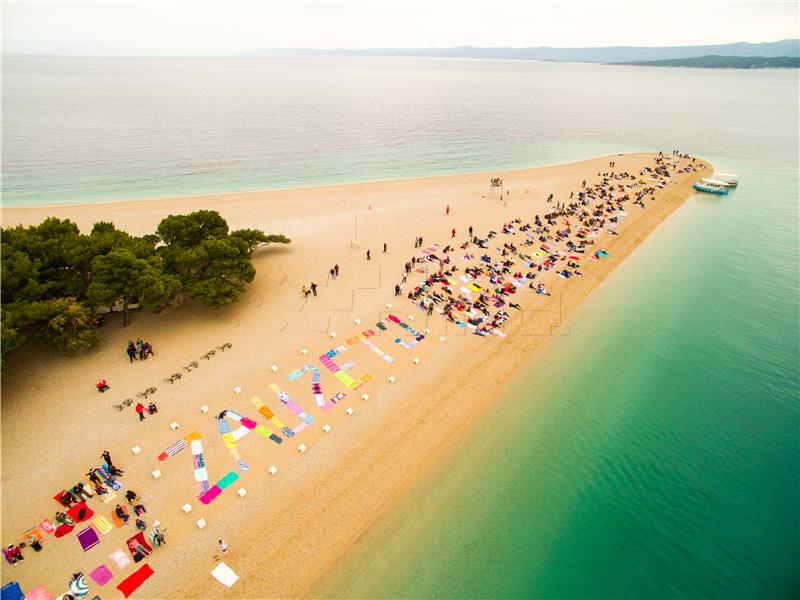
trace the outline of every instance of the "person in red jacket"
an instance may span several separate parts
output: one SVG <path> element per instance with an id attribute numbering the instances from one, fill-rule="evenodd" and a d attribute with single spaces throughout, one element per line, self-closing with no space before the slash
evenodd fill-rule
<path id="1" fill-rule="evenodd" d="M 135 409 L 139 416 L 140 421 L 143 421 L 145 418 L 145 409 L 144 405 L 140 402 L 136 405 Z"/>

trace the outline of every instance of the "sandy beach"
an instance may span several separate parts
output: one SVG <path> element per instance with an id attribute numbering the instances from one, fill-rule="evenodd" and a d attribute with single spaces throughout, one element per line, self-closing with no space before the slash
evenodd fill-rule
<path id="1" fill-rule="evenodd" d="M 563 333 L 560 323 L 659 225 L 693 193 L 692 183 L 711 174 L 710 164 L 695 160 L 696 172 L 680 172 L 691 160 L 665 156 L 677 165 L 668 182 L 649 196 L 644 210 L 630 202 L 612 237 L 605 228 L 592 241 L 609 256 L 580 262 L 581 275 L 562 280 L 553 270 L 537 277 L 552 295 L 539 295 L 522 285 L 512 298 L 523 310 L 512 310 L 501 335 L 478 336 L 435 313 L 429 316 L 404 295 L 425 277 L 413 270 L 399 297 L 394 294 L 406 261 L 431 244 L 456 246 L 451 255 L 460 275 L 469 262 L 460 260 L 470 225 L 479 237 L 516 219 L 529 224 L 581 190 L 584 179 L 590 187 L 610 171 L 635 174 L 656 164 L 654 152 L 603 157 L 571 164 L 528 169 L 322 187 L 181 198 L 2 210 L 3 227 L 38 223 L 48 215 L 71 219 L 87 232 L 95 221 L 110 221 L 132 234 L 152 233 L 163 216 L 203 209 L 218 210 L 233 228 L 257 228 L 291 237 L 291 245 L 261 249 L 253 256 L 258 276 L 237 305 L 214 312 L 188 301 L 157 314 L 134 313 L 130 327 L 122 328 L 120 315 L 111 315 L 101 330 L 102 347 L 78 356 L 55 354 L 32 343 L 14 353 L 4 374 L 2 394 L 2 543 L 18 542 L 21 534 L 60 509 L 52 495 L 79 481 L 106 448 L 125 472 L 120 481 L 143 496 L 149 522 L 157 518 L 166 529 L 167 544 L 146 559 L 156 573 L 135 592 L 133 598 L 301 597 L 347 548 L 436 456 L 438 450 L 494 409 L 508 379 L 523 365 L 546 356 L 546 341 Z M 2 581 L 18 580 L 24 591 L 42 583 L 54 597 L 65 591 L 72 572 L 94 570 L 135 533 L 132 524 L 103 536 L 99 545 L 84 553 L 72 534 L 58 540 L 46 535 L 43 552 L 24 551 L 26 562 L 13 567 L 3 562 Z M 250 469 L 240 473 L 212 418 L 227 408 L 268 426 L 250 399 L 258 396 L 290 428 L 301 422 L 269 388 L 275 382 L 314 418 L 312 424 L 279 445 L 254 434 L 237 443 Z M 159 462 L 156 455 L 193 430 L 201 434 L 211 484 L 233 470 L 240 478 L 209 505 L 198 503 L 189 450 Z M 401 329 L 377 330 L 373 342 L 395 359 L 391 364 L 352 338 L 391 314 L 427 335 L 411 349 L 393 343 Z M 354 362 L 349 375 L 373 377 L 355 391 L 330 375 L 317 357 L 340 345 L 346 348 L 337 363 Z M 160 412 L 140 423 L 131 407 L 118 411 L 111 406 L 153 385 Z M 307 363 L 319 367 L 324 398 L 343 392 L 346 397 L 324 412 L 315 405 L 309 373 L 291 382 L 286 376 Z M 229 590 L 211 577 L 221 537 L 230 547 L 223 560 L 241 577 Z M 131 365 L 125 353 L 127 340 L 139 337 L 153 345 L 156 359 Z M 88 579 L 92 592 L 104 598 L 123 597 L 114 587 L 135 569 L 129 565 L 102 588 Z M 491 239 L 491 251 L 507 242 L 520 245 L 527 236 L 516 227 Z M 96 513 L 109 516 L 112 507 L 93 498 L 87 503 Z M 100 396 L 93 382 L 106 377 L 112 389 Z M 299 290 L 314 281 L 319 295 L 305 298 Z M 232 346 L 203 361 L 200 356 L 225 343 Z M 488 185 L 491 177 L 503 178 L 503 192 Z M 163 380 L 176 371 L 183 377 L 171 385 Z M 181 369 L 193 360 L 200 365 L 189 373 Z M 335 263 L 341 268 L 338 279 L 328 275 Z M 194 508 L 187 516 L 180 508 L 187 502 Z M 201 517 L 208 523 L 202 531 L 195 524 Z M 152 470 L 159 468 L 164 476 L 153 480 Z M 423 249 L 413 246 L 422 235 Z"/>

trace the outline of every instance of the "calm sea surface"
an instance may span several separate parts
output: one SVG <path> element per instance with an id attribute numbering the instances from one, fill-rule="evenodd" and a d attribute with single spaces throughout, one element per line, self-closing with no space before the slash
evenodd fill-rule
<path id="1" fill-rule="evenodd" d="M 798 353 L 799 108 L 797 71 L 711 71 L 492 61 L 391 59 L 276 60 L 66 60 L 5 57 L 3 68 L 3 203 L 10 206 L 164 196 L 451 173 L 562 162 L 625 151 L 678 148 L 710 160 L 721 170 L 741 174 L 741 187 L 725 199 L 696 195 L 663 225 L 578 310 L 544 356 L 526 369 L 477 432 L 453 445 L 433 471 L 414 484 L 413 492 L 371 527 L 314 590 L 314 594 L 359 597 L 524 598 L 797 597 L 800 593 L 800 417 Z"/>

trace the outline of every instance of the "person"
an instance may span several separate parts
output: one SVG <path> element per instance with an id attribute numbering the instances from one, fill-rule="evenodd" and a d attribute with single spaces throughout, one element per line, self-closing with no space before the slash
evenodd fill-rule
<path id="1" fill-rule="evenodd" d="M 125 496 L 126 499 L 132 506 L 134 501 L 138 498 L 138 494 L 132 490 L 131 491 L 130 489 L 126 491 Z"/>
<path id="2" fill-rule="evenodd" d="M 311 282 L 310 287 L 310 288 L 312 292 L 315 297 L 317 296 L 317 285 L 315 282 Z"/>
<path id="3" fill-rule="evenodd" d="M 469 234 L 469 237 L 472 238 L 473 236 L 473 227 L 471 226 L 470 225 L 468 230 Z"/>
<path id="4" fill-rule="evenodd" d="M 383 253 L 386 253 L 387 251 L 387 243 L 384 242 L 383 245 Z"/>
<path id="5" fill-rule="evenodd" d="M 157 528 L 153 528 L 150 534 L 150 538 L 153 543 L 154 547 L 159 547 L 165 544 L 165 537 L 161 531 Z"/>
<path id="6" fill-rule="evenodd" d="M 335 276 L 338 277 L 339 273 L 339 265 L 337 264 L 335 264 L 334 267 Z"/>
<path id="7" fill-rule="evenodd" d="M 142 351 L 142 355 L 145 359 L 153 357 L 154 359 L 154 352 L 152 346 L 149 342 L 144 342 Z"/>
<path id="8" fill-rule="evenodd" d="M 145 409 L 144 405 L 140 402 L 136 405 L 135 409 L 136 413 L 138 413 L 140 422 L 141 420 L 142 422 L 145 418 L 144 414 L 145 410 Z"/>
<path id="9" fill-rule="evenodd" d="M 140 356 L 141 358 L 141 354 L 143 349 L 143 340 L 139 337 L 138 337 L 135 345 L 136 349 Z"/>
<path id="10" fill-rule="evenodd" d="M 121 505 L 117 504 L 115 508 L 115 513 L 119 519 L 121 519 L 126 525 L 129 518 L 129 516 L 125 510 Z"/>
<path id="11" fill-rule="evenodd" d="M 399 284 L 396 284 L 395 287 L 395 296 L 399 296 L 401 292 L 401 288 Z"/>
<path id="12" fill-rule="evenodd" d="M 113 465 L 113 464 L 110 454 L 108 450 L 104 450 L 101 456 L 105 462 L 108 467 L 114 466 Z"/>
<path id="13" fill-rule="evenodd" d="M 82 500 L 86 500 L 92 497 L 92 494 L 87 490 L 82 482 L 80 482 L 71 487 L 71 492 L 76 496 Z"/>
<path id="14" fill-rule="evenodd" d="M 366 258 L 369 262 L 371 259 L 370 250 L 367 250 L 366 254 Z"/>
<path id="15" fill-rule="evenodd" d="M 102 379 L 95 384 L 97 389 L 100 393 L 103 393 L 109 389 L 110 387 L 105 379 Z"/>
<path id="16" fill-rule="evenodd" d="M 137 504 L 133 506 L 134 513 L 138 516 L 139 516 L 143 513 L 147 512 L 145 508 L 142 503 L 137 503 Z"/>
<path id="17" fill-rule="evenodd" d="M 86 473 L 86 477 L 88 478 L 90 482 L 96 485 L 101 485 L 102 481 L 93 470 L 90 470 L 90 471 Z"/>
<path id="18" fill-rule="evenodd" d="M 42 543 L 36 535 L 31 534 L 27 540 L 28 545 L 36 552 L 40 552 L 42 549 Z"/>
<path id="19" fill-rule="evenodd" d="M 70 516 L 63 512 L 60 511 L 55 514 L 55 520 L 59 523 L 65 525 L 72 526 L 76 525 L 74 521 Z"/>
<path id="20" fill-rule="evenodd" d="M 152 415 L 153 414 L 157 413 L 158 411 L 157 407 L 155 403 L 151 401 L 148 406 L 147 408 L 148 414 Z"/>
<path id="21" fill-rule="evenodd" d="M 129 357 L 131 364 L 136 358 L 136 349 L 132 340 L 129 340 L 127 348 L 127 353 Z"/>
<path id="22" fill-rule="evenodd" d="M 220 539 L 219 538 L 218 543 L 221 551 L 224 555 L 227 551 L 228 547 L 224 540 Z"/>
<path id="23" fill-rule="evenodd" d="M 135 522 L 135 527 L 141 531 L 146 531 L 147 527 L 146 523 L 141 519 L 136 517 Z"/>
<path id="24" fill-rule="evenodd" d="M 331 279 L 335 279 L 336 277 L 335 273 L 335 269 L 333 268 L 331 268 L 329 272 L 330 274 Z"/>
<path id="25" fill-rule="evenodd" d="M 110 475 L 114 476 L 118 476 L 123 474 L 124 472 L 123 470 L 113 465 L 109 465 L 109 471 Z"/>
<path id="26" fill-rule="evenodd" d="M 64 506 L 68 508 L 77 503 L 77 501 L 70 491 L 65 490 L 60 494 L 59 498 L 59 502 Z"/>
<path id="27" fill-rule="evenodd" d="M 310 294 L 311 293 L 305 285 L 303 285 L 301 291 L 303 295 L 303 297 L 308 297 Z"/>
<path id="28" fill-rule="evenodd" d="M 21 553 L 21 549 L 17 546 L 13 544 L 9 544 L 4 550 L 4 554 L 8 562 L 13 565 L 16 566 L 17 563 L 25 561 Z"/>
<path id="29" fill-rule="evenodd" d="M 456 234 L 456 230 L 454 227 L 451 231 L 451 238 L 455 238 Z"/>
<path id="30" fill-rule="evenodd" d="M 449 203 L 446 207 L 446 215 L 449 215 L 450 213 L 450 208 Z"/>

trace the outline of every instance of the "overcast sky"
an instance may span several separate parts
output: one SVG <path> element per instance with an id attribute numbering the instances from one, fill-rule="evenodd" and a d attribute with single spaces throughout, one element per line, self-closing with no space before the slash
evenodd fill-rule
<path id="1" fill-rule="evenodd" d="M 241 53 L 258 48 L 336 48 L 460 46 L 590 46 L 631 45 L 650 46 L 707 44 L 740 41 L 759 42 L 798 37 L 798 1 L 729 2 L 700 0 L 578 1 L 547 2 L 532 0 L 286 0 L 199 2 L 113 2 L 43 2 L 2 0 L 3 51 L 67 54 L 198 55 Z"/>

